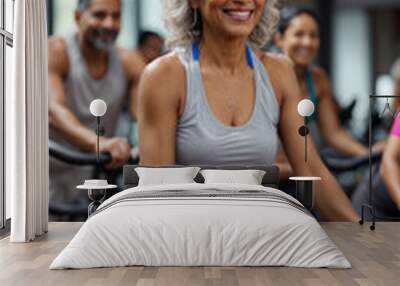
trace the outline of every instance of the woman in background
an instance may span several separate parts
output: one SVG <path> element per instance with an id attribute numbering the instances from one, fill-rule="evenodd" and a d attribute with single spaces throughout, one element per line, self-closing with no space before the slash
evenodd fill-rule
<path id="1" fill-rule="evenodd" d="M 343 221 L 358 221 L 358 216 L 338 184 L 321 161 L 312 142 L 309 149 L 310 161 L 306 165 L 303 156 L 303 139 L 297 135 L 297 129 L 303 122 L 296 112 L 298 103 L 301 99 L 300 92 L 293 69 L 288 61 L 279 56 L 262 53 L 258 48 L 264 46 L 272 33 L 279 16 L 275 0 L 208 0 L 163 0 L 166 25 L 170 31 L 169 45 L 175 48 L 173 52 L 154 61 L 147 67 L 140 84 L 138 117 L 139 129 L 139 146 L 141 154 L 141 163 L 157 165 L 179 164 L 186 165 L 271 165 L 275 157 L 279 142 L 278 131 L 281 135 L 283 144 L 296 175 L 321 176 L 324 180 L 317 184 L 316 205 L 323 217 L 330 220 Z"/>
<path id="2" fill-rule="evenodd" d="M 291 61 L 295 71 L 296 77 L 300 85 L 301 99 L 310 99 L 316 107 L 316 111 L 309 121 L 312 136 L 318 150 L 321 148 L 322 142 L 319 133 L 322 135 L 322 139 L 337 151 L 345 155 L 356 156 L 366 155 L 368 150 L 348 133 L 340 124 L 336 105 L 332 93 L 330 81 L 325 71 L 321 68 L 313 64 L 317 56 L 320 46 L 320 29 L 318 16 L 314 10 L 305 6 L 291 6 L 282 10 L 278 31 L 275 36 L 275 43 Z M 276 162 L 282 170 L 282 177 L 287 178 L 291 175 L 292 169 L 285 156 L 281 147 Z"/>

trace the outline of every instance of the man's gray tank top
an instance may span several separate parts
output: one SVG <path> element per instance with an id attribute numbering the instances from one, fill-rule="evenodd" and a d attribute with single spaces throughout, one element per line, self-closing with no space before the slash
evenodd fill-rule
<path id="1" fill-rule="evenodd" d="M 89 73 L 84 59 L 79 46 L 77 35 L 75 34 L 65 38 L 69 62 L 69 73 L 64 83 L 65 93 L 65 104 L 68 109 L 72 111 L 82 124 L 87 127 L 94 129 L 96 125 L 96 121 L 89 109 L 90 103 L 95 99 L 99 98 L 105 101 L 107 105 L 107 111 L 101 123 L 105 129 L 105 136 L 113 136 L 117 126 L 123 103 L 127 95 L 127 84 L 125 75 L 122 64 L 118 56 L 117 48 L 111 48 L 108 54 L 108 67 L 104 76 L 99 79 L 93 79 Z M 54 140 L 70 145 L 67 141 L 54 130 L 51 130 L 50 136 Z"/>
<path id="2" fill-rule="evenodd" d="M 275 158 L 279 142 L 277 127 L 279 120 L 279 106 L 268 75 L 263 65 L 252 51 L 248 49 L 247 54 L 249 65 L 254 69 L 255 97 L 255 102 L 251 118 L 243 125 L 236 127 L 225 125 L 215 116 L 208 103 L 202 79 L 198 56 L 198 47 L 194 44 L 192 48 L 188 47 L 176 50 L 180 59 L 186 70 L 187 92 L 184 112 L 178 121 L 176 133 L 176 164 L 223 165 L 271 165 Z"/>
<path id="3" fill-rule="evenodd" d="M 69 61 L 69 74 L 64 82 L 65 98 L 65 104 L 68 109 L 73 112 L 80 122 L 84 126 L 94 130 L 96 123 L 96 119 L 90 112 L 89 107 L 92 100 L 99 98 L 105 101 L 107 105 L 107 111 L 101 122 L 105 129 L 105 136 L 114 136 L 121 111 L 127 95 L 127 83 L 122 64 L 118 56 L 117 49 L 114 47 L 109 50 L 108 57 L 108 67 L 104 76 L 100 79 L 96 80 L 91 77 L 88 71 L 85 60 L 81 52 L 76 34 L 65 37 L 66 48 Z M 65 203 L 75 200 L 80 197 L 75 187 L 86 179 L 91 179 L 94 171 L 94 167 L 88 166 L 83 167 L 70 165 L 51 158 L 50 159 L 50 197 L 52 202 Z M 50 139 L 57 142 L 74 149 L 77 149 L 65 139 L 54 128 L 50 128 Z M 85 196 L 84 192 L 79 192 Z"/>

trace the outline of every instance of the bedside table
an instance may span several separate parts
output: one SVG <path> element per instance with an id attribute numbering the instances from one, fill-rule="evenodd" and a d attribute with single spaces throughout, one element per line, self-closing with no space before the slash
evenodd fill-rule
<path id="1" fill-rule="evenodd" d="M 290 177 L 289 180 L 294 181 L 295 181 L 296 185 L 296 199 L 302 203 L 308 210 L 312 210 L 314 206 L 314 183 L 315 181 L 319 181 L 322 179 L 319 177 Z"/>
<path id="2" fill-rule="evenodd" d="M 89 205 L 88 208 L 88 217 L 90 217 L 92 213 L 94 213 L 100 205 L 102 200 L 105 198 L 107 190 L 109 189 L 113 189 L 117 188 L 117 185 L 112 185 L 108 184 L 106 180 L 85 180 L 85 183 L 76 187 L 79 190 L 87 190 L 89 199 L 92 201 Z"/>

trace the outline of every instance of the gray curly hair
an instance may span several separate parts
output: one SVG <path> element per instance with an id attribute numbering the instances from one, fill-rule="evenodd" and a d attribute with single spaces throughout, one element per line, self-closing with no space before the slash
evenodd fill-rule
<path id="1" fill-rule="evenodd" d="M 163 20 L 169 33 L 166 44 L 172 48 L 174 47 L 187 45 L 194 41 L 198 41 L 201 37 L 197 25 L 193 25 L 195 18 L 194 11 L 191 7 L 190 0 L 163 0 Z M 279 21 L 279 9 L 277 8 L 278 0 L 266 0 L 264 13 L 260 21 L 251 34 L 249 38 L 250 43 L 255 46 L 260 48 L 266 45 L 275 31 L 275 29 Z"/>

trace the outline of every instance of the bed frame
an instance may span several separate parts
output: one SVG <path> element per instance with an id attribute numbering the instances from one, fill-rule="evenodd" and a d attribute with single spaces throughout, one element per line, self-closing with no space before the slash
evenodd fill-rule
<path id="1" fill-rule="evenodd" d="M 262 185 L 266 187 L 278 188 L 280 179 L 280 169 L 276 166 L 218 166 L 196 165 L 202 169 L 211 169 L 232 170 L 236 170 L 251 169 L 262 170 L 266 171 L 262 181 Z M 128 188 L 137 187 L 139 179 L 138 175 L 135 170 L 138 165 L 125 165 L 123 169 L 123 185 L 122 189 L 124 190 Z M 151 166 L 141 165 L 141 167 L 164 167 L 175 168 L 186 167 L 181 165 L 159 166 Z M 196 176 L 195 181 L 198 183 L 204 183 L 204 179 L 200 173 Z"/>

